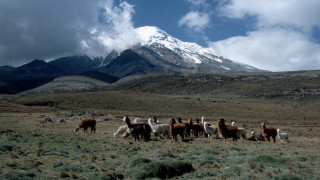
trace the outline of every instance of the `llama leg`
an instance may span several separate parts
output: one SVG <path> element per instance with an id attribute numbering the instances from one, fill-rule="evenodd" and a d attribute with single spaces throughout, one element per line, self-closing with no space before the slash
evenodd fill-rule
<path id="1" fill-rule="evenodd" d="M 265 141 L 269 141 L 270 143 L 270 137 L 268 136 L 264 136 L 265 140 Z"/>

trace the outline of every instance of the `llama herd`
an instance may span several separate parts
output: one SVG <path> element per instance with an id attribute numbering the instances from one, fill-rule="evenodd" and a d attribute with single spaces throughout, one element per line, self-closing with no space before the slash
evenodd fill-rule
<path id="1" fill-rule="evenodd" d="M 244 128 L 235 126 L 235 122 L 232 122 L 231 125 L 226 125 L 224 119 L 220 119 L 217 123 L 217 125 L 213 125 L 208 122 L 204 122 L 204 117 L 200 120 L 196 118 L 196 122 L 193 122 L 192 118 L 188 118 L 187 122 L 183 123 L 181 118 L 177 118 L 178 122 L 173 118 L 168 122 L 160 123 L 156 117 L 150 118 L 149 117 L 148 122 L 143 122 L 138 119 L 133 120 L 135 121 L 130 121 L 128 116 L 124 116 L 123 120 L 126 124 L 119 127 L 115 133 L 114 132 L 114 137 L 119 137 L 121 134 L 121 138 L 125 138 L 131 135 L 134 140 L 144 139 L 145 141 L 149 141 L 152 133 L 157 137 L 167 138 L 171 138 L 177 140 L 179 135 L 182 141 L 186 136 L 187 138 L 196 137 L 194 138 L 200 137 L 213 138 L 214 135 L 216 139 L 223 138 L 226 143 L 226 138 L 232 138 L 234 142 L 241 138 L 251 141 L 256 141 L 260 144 L 260 141 L 270 141 L 271 137 L 275 143 L 277 135 L 281 142 L 282 143 L 289 143 L 289 138 L 288 133 L 280 132 L 280 129 L 271 128 L 267 128 L 264 121 L 261 122 L 261 132 L 258 133 L 254 131 L 251 132 L 252 137 L 246 138 L 246 129 Z"/>
<path id="2" fill-rule="evenodd" d="M 150 141 L 152 132 L 156 137 L 164 137 L 177 140 L 179 135 L 183 141 L 185 137 L 189 138 L 194 137 L 196 138 L 202 136 L 202 137 L 211 138 L 215 135 L 215 139 L 223 138 L 226 143 L 226 138 L 232 138 L 234 142 L 241 138 L 251 141 L 256 141 L 260 144 L 260 141 L 270 141 L 271 137 L 275 143 L 277 135 L 281 142 L 282 143 L 289 143 L 289 138 L 288 133 L 280 132 L 280 129 L 270 128 L 272 127 L 267 128 L 264 121 L 261 122 L 261 132 L 251 131 L 252 137 L 246 138 L 246 132 L 245 128 L 235 126 L 235 122 L 232 122 L 231 125 L 226 125 L 224 119 L 220 119 L 217 123 L 217 125 L 212 125 L 208 122 L 204 122 L 204 117 L 201 118 L 201 123 L 198 118 L 193 124 L 193 119 L 189 118 L 187 122 L 183 123 L 181 118 L 177 119 L 178 123 L 173 117 L 169 122 L 163 123 L 159 122 L 156 117 L 150 118 L 149 117 L 148 122 L 143 122 L 137 118 L 131 122 L 128 116 L 125 116 L 123 119 L 125 125 L 120 126 L 116 132 L 114 133 L 114 137 L 119 137 L 121 134 L 121 138 L 125 138 L 131 135 L 135 141 L 142 139 L 145 141 Z M 83 119 L 74 130 L 76 132 L 82 128 L 85 133 L 90 126 L 91 129 L 91 133 L 96 131 L 96 121 L 92 117 L 87 119 Z"/>

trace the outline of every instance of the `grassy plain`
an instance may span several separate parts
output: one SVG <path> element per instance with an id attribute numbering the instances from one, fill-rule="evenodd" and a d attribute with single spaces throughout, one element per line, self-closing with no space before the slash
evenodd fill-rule
<path id="1" fill-rule="evenodd" d="M 61 94 L 54 94 L 19 96 L 1 96 L 0 103 L 0 156 L 1 162 L 0 179 L 59 179 L 63 178 L 74 179 L 130 179 L 153 178 L 198 179 L 320 179 L 320 120 L 320 103 L 317 95 L 306 95 L 300 98 L 284 97 L 256 97 L 245 92 L 246 96 L 229 91 L 219 90 L 210 93 L 174 94 L 176 95 L 131 91 L 109 91 Z M 137 117 L 145 121 L 151 116 L 157 116 L 161 122 L 166 122 L 173 117 L 181 117 L 184 121 L 189 117 L 198 118 L 205 116 L 207 121 L 213 124 L 220 118 L 225 118 L 228 125 L 235 120 L 238 126 L 246 128 L 248 137 L 252 130 L 259 131 L 260 122 L 265 119 L 267 127 L 275 127 L 289 133 L 290 144 L 281 144 L 278 138 L 276 143 L 268 142 L 257 143 L 241 139 L 234 143 L 230 138 L 225 144 L 222 139 L 192 138 L 175 141 L 171 139 L 159 139 L 153 136 L 150 142 L 134 142 L 131 138 L 123 139 L 113 137 L 113 133 L 124 123 L 121 119 L 125 114 L 132 118 Z M 72 131 L 80 121 L 69 119 L 85 112 L 96 112 L 104 115 L 97 119 L 97 132 L 94 134 Z M 43 123 L 44 117 L 50 117 L 54 123 Z M 62 118 L 66 119 L 66 123 L 59 123 L 55 121 Z M 245 89 L 241 84 L 237 86 L 241 90 Z M 309 83 L 313 88 L 315 84 Z"/>

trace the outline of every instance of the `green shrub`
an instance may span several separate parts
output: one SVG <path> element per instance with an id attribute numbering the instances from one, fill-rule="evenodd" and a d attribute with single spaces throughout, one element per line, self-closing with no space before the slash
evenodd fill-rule
<path id="1" fill-rule="evenodd" d="M 296 176 L 292 174 L 284 173 L 286 174 L 278 174 L 277 177 L 276 175 L 274 179 L 277 180 L 303 180 L 301 178 Z"/>
<path id="2" fill-rule="evenodd" d="M 251 159 L 252 162 L 255 162 L 260 164 L 272 166 L 279 165 L 285 165 L 287 164 L 287 160 L 281 157 L 276 155 L 272 156 L 268 155 L 259 155 Z"/>
<path id="3" fill-rule="evenodd" d="M 151 162 L 151 160 L 146 158 L 140 158 L 133 160 L 130 165 L 130 167 L 135 167 L 142 164 L 149 163 Z"/>
<path id="4" fill-rule="evenodd" d="M 138 167 L 136 163 L 136 167 L 130 170 L 128 176 L 133 179 L 137 179 L 154 178 L 154 177 L 163 179 L 170 178 L 176 176 L 182 175 L 182 174 L 190 172 L 194 170 L 191 164 L 183 161 L 161 161 L 157 162 L 152 162 L 140 164 L 142 165 Z"/>
<path id="5" fill-rule="evenodd" d="M 297 159 L 297 160 L 301 162 L 303 162 L 307 160 L 308 160 L 308 158 L 300 156 L 295 158 Z"/>
<path id="6" fill-rule="evenodd" d="M 36 174 L 32 172 L 23 173 L 15 172 L 10 172 L 5 174 L 4 175 L 4 179 L 17 180 L 31 180 L 35 178 L 36 176 Z"/>
<path id="7" fill-rule="evenodd" d="M 14 146 L 12 145 L 6 144 L 2 144 L 4 145 L 0 145 L 0 151 L 12 151 Z"/>

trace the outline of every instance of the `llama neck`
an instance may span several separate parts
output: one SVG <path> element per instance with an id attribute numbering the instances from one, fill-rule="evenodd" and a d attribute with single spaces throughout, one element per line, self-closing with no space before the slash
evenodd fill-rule
<path id="1" fill-rule="evenodd" d="M 126 118 L 126 123 L 128 128 L 131 129 L 132 127 L 131 122 L 127 119 Z"/>
<path id="2" fill-rule="evenodd" d="M 262 132 L 265 132 L 266 128 L 266 126 L 264 125 L 262 125 Z"/>
<path id="3" fill-rule="evenodd" d="M 151 120 L 153 119 L 149 119 L 148 121 L 150 126 L 153 127 L 154 127 L 156 123 Z"/>

